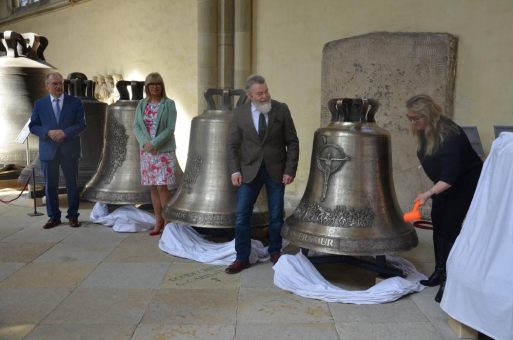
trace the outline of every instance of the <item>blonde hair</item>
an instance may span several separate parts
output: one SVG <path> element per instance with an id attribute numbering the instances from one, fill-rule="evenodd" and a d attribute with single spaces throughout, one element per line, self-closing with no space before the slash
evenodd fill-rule
<path id="1" fill-rule="evenodd" d="M 161 95 L 161 99 L 163 98 L 167 98 L 163 79 L 159 73 L 157 72 L 153 72 L 149 74 L 148 74 L 145 80 L 144 86 L 145 90 L 146 97 L 148 98 L 150 97 L 149 88 L 149 84 L 156 83 L 161 84 L 162 90 Z"/>
<path id="2" fill-rule="evenodd" d="M 431 96 L 421 94 L 412 97 L 406 102 L 406 106 L 409 111 L 415 113 L 425 119 L 427 124 L 426 129 L 418 131 L 413 125 L 410 128 L 410 132 L 417 138 L 417 150 L 419 150 L 424 139 L 426 144 L 425 155 L 431 155 L 437 151 L 447 135 L 453 133 L 458 134 L 460 133 L 456 124 L 444 116 L 441 106 L 436 103 Z"/>

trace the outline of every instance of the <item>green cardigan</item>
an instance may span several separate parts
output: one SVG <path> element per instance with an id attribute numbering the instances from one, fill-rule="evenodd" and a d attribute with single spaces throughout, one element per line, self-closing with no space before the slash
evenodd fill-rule
<path id="1" fill-rule="evenodd" d="M 150 141 L 152 145 L 156 148 L 158 152 L 168 152 L 175 151 L 176 147 L 174 133 L 176 121 L 177 113 L 174 101 L 168 98 L 162 98 L 160 104 L 157 115 L 157 130 L 155 138 L 152 139 L 143 120 L 144 112 L 148 103 L 148 99 L 146 98 L 139 101 L 135 113 L 135 118 L 133 126 L 133 130 L 140 147 L 142 148 L 146 142 Z"/>

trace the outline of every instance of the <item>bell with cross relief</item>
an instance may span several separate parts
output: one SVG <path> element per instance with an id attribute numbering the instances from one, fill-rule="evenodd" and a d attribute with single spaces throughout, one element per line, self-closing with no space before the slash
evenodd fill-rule
<path id="1" fill-rule="evenodd" d="M 326 127 L 315 131 L 309 177 L 306 189 L 299 205 L 291 216 L 287 218 L 282 231 L 282 236 L 300 247 L 330 254 L 351 255 L 383 255 L 407 250 L 417 246 L 418 240 L 414 227 L 402 221 L 402 214 L 397 202 L 392 175 L 390 133 L 375 123 L 374 116 L 378 106 L 376 100 L 339 98 L 329 100 L 328 106 L 332 115 L 332 122 Z"/>

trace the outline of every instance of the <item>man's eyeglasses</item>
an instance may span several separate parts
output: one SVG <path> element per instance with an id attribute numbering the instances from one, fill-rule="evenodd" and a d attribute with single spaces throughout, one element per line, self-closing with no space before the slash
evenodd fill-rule
<path id="1" fill-rule="evenodd" d="M 51 85 L 54 87 L 56 87 L 63 86 L 63 82 L 52 82 L 48 84 Z"/>

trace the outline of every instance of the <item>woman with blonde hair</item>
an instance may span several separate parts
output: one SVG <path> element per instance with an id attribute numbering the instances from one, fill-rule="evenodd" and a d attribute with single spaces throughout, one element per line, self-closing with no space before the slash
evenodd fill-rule
<path id="1" fill-rule="evenodd" d="M 417 195 L 416 199 L 423 205 L 428 199 L 432 199 L 432 206 L 431 215 L 433 227 L 433 240 L 435 259 L 435 270 L 428 280 L 421 280 L 420 283 L 427 286 L 435 286 L 440 284 L 440 288 L 435 298 L 437 302 L 441 301 L 445 284 L 446 274 L 446 261 L 453 244 L 459 234 L 464 219 L 473 197 L 482 168 L 483 162 L 472 147 L 462 128 L 442 113 L 442 108 L 428 95 L 417 95 L 407 100 L 406 105 L 408 111 L 406 115 L 411 123 L 411 131 L 417 140 L 417 156 L 427 176 L 433 181 L 434 185 L 426 191 Z"/>
<path id="2" fill-rule="evenodd" d="M 138 102 L 133 129 L 140 147 L 140 168 L 142 185 L 147 185 L 151 187 L 151 199 L 156 219 L 156 223 L 150 234 L 152 236 L 159 235 L 164 227 L 165 220 L 162 214 L 164 208 L 170 197 L 168 186 L 176 184 L 176 166 L 177 162 L 175 153 L 176 145 L 174 135 L 177 113 L 174 101 L 167 97 L 163 80 L 159 73 L 150 73 L 145 79 L 145 89 L 146 97 Z"/>

